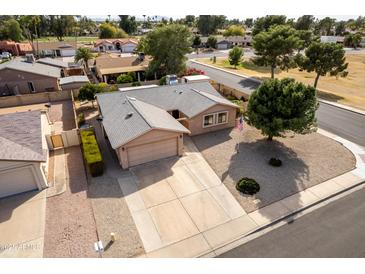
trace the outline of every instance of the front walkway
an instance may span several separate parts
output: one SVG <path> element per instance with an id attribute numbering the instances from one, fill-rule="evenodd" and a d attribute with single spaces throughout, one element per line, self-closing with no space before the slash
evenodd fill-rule
<path id="1" fill-rule="evenodd" d="M 178 158 L 173 158 L 161 160 L 131 168 L 132 176 L 127 175 L 118 180 L 143 243 L 147 257 L 195 257 L 210 251 L 228 236 L 236 233 L 238 228 L 247 232 L 255 228 L 256 224 L 252 221 L 219 179 L 188 137 L 185 137 L 185 156 Z"/>

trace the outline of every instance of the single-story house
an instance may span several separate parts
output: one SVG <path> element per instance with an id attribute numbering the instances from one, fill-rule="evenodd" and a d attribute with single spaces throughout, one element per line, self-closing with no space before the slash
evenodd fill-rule
<path id="1" fill-rule="evenodd" d="M 326 43 L 334 43 L 343 44 L 344 42 L 344 36 L 321 36 L 320 39 L 321 42 Z"/>
<path id="2" fill-rule="evenodd" d="M 8 52 L 12 54 L 14 56 L 19 56 L 24 55 L 30 53 L 32 53 L 33 50 L 31 45 L 29 42 L 25 43 L 20 43 L 12 41 L 0 41 L 0 53 L 3 52 Z"/>
<path id="3" fill-rule="evenodd" d="M 17 58 L 0 64 L 0 96 L 4 96 L 24 94 L 48 91 L 55 91 L 60 90 L 58 80 L 61 76 L 61 69 L 59 68 L 43 64 L 36 62 L 31 58 L 25 60 L 20 58 Z"/>
<path id="4" fill-rule="evenodd" d="M 35 42 L 34 45 L 35 50 L 39 56 L 44 57 L 64 57 L 75 56 L 76 52 L 77 46 L 76 42 L 64 42 L 60 41 L 62 42 Z"/>
<path id="5" fill-rule="evenodd" d="M 222 40 L 216 43 L 216 48 L 220 50 L 223 50 L 228 49 L 232 47 L 232 43 L 229 41 L 225 39 L 226 40 Z"/>
<path id="6" fill-rule="evenodd" d="M 82 62 L 77 63 L 73 62 L 66 62 L 60 58 L 56 58 L 44 57 L 46 58 L 41 58 L 35 61 L 38 63 L 47 65 L 62 69 L 61 70 L 61 77 L 74 76 L 81 76 L 85 75 L 84 66 L 80 63 Z"/>
<path id="7" fill-rule="evenodd" d="M 86 84 L 90 82 L 87 76 L 85 75 L 78 75 L 76 76 L 69 76 L 61 78 L 60 77 L 59 83 L 62 89 L 62 90 L 66 90 L 79 89 Z"/>
<path id="8" fill-rule="evenodd" d="M 97 52 L 116 52 L 129 53 L 133 53 L 138 45 L 138 41 L 128 38 L 119 38 L 117 39 L 106 39 L 98 40 L 94 45 L 94 46 L 93 50 Z"/>
<path id="9" fill-rule="evenodd" d="M 117 77 L 122 73 L 135 72 L 138 78 L 142 81 L 141 77 L 143 77 L 144 73 L 148 67 L 149 63 L 151 59 L 150 57 L 146 57 L 139 55 L 134 55 L 123 57 L 125 56 L 120 56 L 116 54 L 105 54 L 96 58 L 95 63 L 95 68 L 98 76 L 100 80 L 108 83 L 112 81 L 115 82 Z"/>
<path id="10" fill-rule="evenodd" d="M 171 86 L 161 86 L 129 90 L 121 92 L 103 93 L 96 96 L 102 121 L 103 130 L 112 147 L 116 152 L 121 166 L 125 168 L 155 160 L 173 156 L 181 156 L 183 152 L 183 134 L 195 135 L 205 133 L 235 126 L 236 116 L 238 106 L 223 97 L 207 82 L 200 83 L 182 84 Z"/>
<path id="11" fill-rule="evenodd" d="M 50 128 L 47 115 L 39 111 L 29 111 L 25 112 L 19 112 L 0 115 L 0 197 L 4 197 L 32 190 L 40 190 L 48 187 L 47 179 L 48 169 L 48 147 L 45 135 L 50 133 Z"/>

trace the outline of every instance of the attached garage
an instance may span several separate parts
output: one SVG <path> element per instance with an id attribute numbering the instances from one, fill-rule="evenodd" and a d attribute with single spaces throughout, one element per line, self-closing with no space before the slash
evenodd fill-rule
<path id="1" fill-rule="evenodd" d="M 28 191 L 35 190 L 42 188 L 37 184 L 39 174 L 37 174 L 37 167 L 40 164 L 19 163 L 15 162 L 15 163 L 0 161 L 0 198 Z"/>
<path id="2" fill-rule="evenodd" d="M 33 190 L 40 190 L 47 187 L 46 173 L 48 169 L 48 152 L 47 145 L 44 134 L 50 130 L 45 128 L 48 124 L 46 116 L 39 111 L 27 111 L 0 115 L 0 147 L 2 148 L 0 151 L 0 198 L 16 194 Z"/>

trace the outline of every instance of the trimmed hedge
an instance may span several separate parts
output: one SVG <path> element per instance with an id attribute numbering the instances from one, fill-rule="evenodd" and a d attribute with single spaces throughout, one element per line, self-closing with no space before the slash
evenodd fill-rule
<path id="1" fill-rule="evenodd" d="M 253 195 L 260 191 L 260 185 L 254 180 L 255 179 L 243 177 L 245 178 L 241 178 L 236 184 L 236 189 L 242 193 L 244 194 Z"/>
<path id="2" fill-rule="evenodd" d="M 269 160 L 269 164 L 272 166 L 276 167 L 280 167 L 282 165 L 282 161 L 280 159 L 276 158 L 272 158 Z"/>
<path id="3" fill-rule="evenodd" d="M 91 130 L 82 130 L 81 132 L 80 130 L 81 139 L 83 150 L 84 157 L 87 164 L 90 172 L 93 177 L 99 176 L 103 174 L 103 169 L 104 167 L 101 153 L 98 145 L 93 131 Z"/>

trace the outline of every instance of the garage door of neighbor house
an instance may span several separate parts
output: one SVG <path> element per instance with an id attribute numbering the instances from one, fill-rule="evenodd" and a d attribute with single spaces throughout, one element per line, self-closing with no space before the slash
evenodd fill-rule
<path id="1" fill-rule="evenodd" d="M 178 141 L 176 137 L 171 138 L 164 140 L 155 142 L 136 146 L 128 148 L 127 152 L 128 154 L 128 158 L 129 166 L 132 166 L 164 158 L 174 156 L 178 154 L 178 148 L 177 141 Z"/>
<path id="2" fill-rule="evenodd" d="M 28 191 L 38 189 L 37 183 L 30 166 L 15 168 L 3 171 L 0 171 L 0 198 L 3 197 Z"/>

